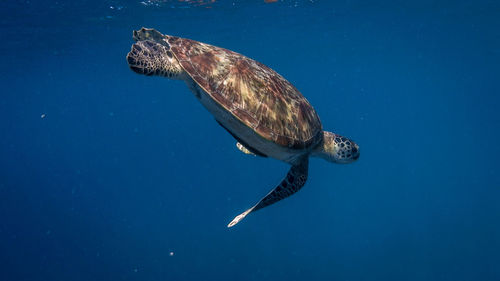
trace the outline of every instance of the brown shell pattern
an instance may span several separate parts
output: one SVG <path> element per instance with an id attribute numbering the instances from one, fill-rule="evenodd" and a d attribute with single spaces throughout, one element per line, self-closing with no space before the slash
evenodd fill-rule
<path id="1" fill-rule="evenodd" d="M 174 54 L 184 69 L 210 96 L 247 126 L 251 128 L 261 136 L 282 146 L 297 149 L 303 149 L 317 144 L 320 140 L 322 126 L 319 117 L 311 105 L 295 87 L 275 71 L 256 61 L 229 50 L 187 39 L 170 36 L 165 36 Z"/>

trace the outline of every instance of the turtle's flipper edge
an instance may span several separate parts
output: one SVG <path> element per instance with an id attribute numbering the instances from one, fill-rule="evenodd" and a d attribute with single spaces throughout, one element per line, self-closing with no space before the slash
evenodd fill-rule
<path id="1" fill-rule="evenodd" d="M 254 206 L 234 218 L 228 225 L 228 227 L 232 227 L 238 223 L 250 213 L 268 206 L 273 204 L 295 193 L 302 188 L 305 183 L 307 179 L 308 173 L 308 159 L 306 156 L 298 165 L 292 166 L 287 175 L 278 186 L 269 193 Z"/>
<path id="2" fill-rule="evenodd" d="M 254 208 L 252 207 L 241 214 L 237 216 L 229 223 L 227 227 L 229 228 L 235 225 L 241 221 L 244 218 L 251 212 L 252 212 Z"/>

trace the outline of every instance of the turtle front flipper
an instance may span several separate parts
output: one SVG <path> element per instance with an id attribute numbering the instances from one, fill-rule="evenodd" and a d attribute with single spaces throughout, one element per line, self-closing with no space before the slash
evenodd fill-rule
<path id="1" fill-rule="evenodd" d="M 126 58 L 129 65 L 130 69 L 139 74 L 150 76 L 156 75 L 157 76 L 161 76 L 172 79 L 185 79 L 185 72 L 177 60 L 172 53 L 168 44 L 163 41 L 141 40 L 132 45 L 131 49 Z M 141 39 L 144 35 L 137 35 Z M 134 33 L 134 37 L 136 40 L 136 33 Z"/>
<path id="2" fill-rule="evenodd" d="M 297 165 L 292 166 L 287 175 L 278 186 L 269 193 L 254 206 L 237 216 L 228 224 L 228 227 L 231 227 L 235 225 L 248 215 L 250 213 L 258 210 L 273 204 L 295 193 L 302 188 L 305 183 L 307 179 L 308 173 L 308 157 L 306 157 Z"/>

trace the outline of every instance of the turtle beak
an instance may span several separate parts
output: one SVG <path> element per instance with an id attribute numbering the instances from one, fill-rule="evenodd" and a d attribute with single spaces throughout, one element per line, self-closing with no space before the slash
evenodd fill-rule
<path id="1" fill-rule="evenodd" d="M 354 144 L 354 146 L 351 151 L 353 156 L 352 155 L 353 160 L 357 160 L 359 157 L 360 156 L 359 147 L 356 143 L 352 143 Z"/>

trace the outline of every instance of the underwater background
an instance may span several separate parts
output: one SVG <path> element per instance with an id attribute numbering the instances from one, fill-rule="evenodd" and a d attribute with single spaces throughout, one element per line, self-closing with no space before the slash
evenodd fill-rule
<path id="1" fill-rule="evenodd" d="M 0 280 L 455 280 L 500 280 L 500 86 L 500 4 L 496 1 L 151 1 L 6 1 L 0 3 L 0 82 L 2 86 L 0 104 Z M 308 183 L 298 194 L 255 213 L 230 230 L 226 226 L 233 217 L 254 204 L 281 181 L 290 166 L 276 160 L 245 155 L 236 148 L 234 139 L 220 127 L 181 81 L 136 75 L 128 68 L 125 57 L 132 43 L 132 31 L 144 27 L 234 50 L 270 66 L 294 84 L 316 108 L 325 129 L 350 137 L 360 145 L 361 159 L 350 165 L 335 165 L 317 158 L 311 158 Z"/>

